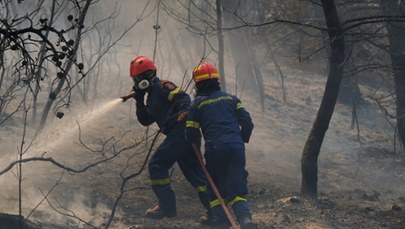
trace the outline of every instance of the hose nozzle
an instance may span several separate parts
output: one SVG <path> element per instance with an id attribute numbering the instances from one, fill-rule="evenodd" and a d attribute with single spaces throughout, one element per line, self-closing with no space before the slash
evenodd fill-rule
<path id="1" fill-rule="evenodd" d="M 123 101 L 124 102 L 131 98 L 133 98 L 135 94 L 133 93 L 130 94 L 125 96 L 122 96 L 120 97 Z"/>

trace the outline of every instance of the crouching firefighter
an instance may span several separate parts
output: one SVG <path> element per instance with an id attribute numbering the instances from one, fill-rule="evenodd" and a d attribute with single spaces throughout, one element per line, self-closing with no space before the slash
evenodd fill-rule
<path id="1" fill-rule="evenodd" d="M 240 100 L 235 96 L 222 92 L 218 80 L 220 76 L 216 68 L 207 62 L 203 62 L 193 70 L 192 76 L 195 83 L 196 97 L 191 106 L 190 111 L 187 117 L 186 128 L 186 137 L 192 143 L 197 144 L 202 135 L 205 141 L 205 153 L 206 167 L 220 194 L 220 197 L 211 191 L 210 196 L 210 206 L 212 211 L 214 228 L 228 228 L 230 225 L 230 219 L 228 219 L 226 213 L 220 204 L 220 198 L 226 201 L 233 211 L 236 217 L 241 229 L 257 229 L 257 224 L 253 223 L 249 206 L 246 196 L 248 192 L 247 185 L 247 172 L 245 168 L 246 161 L 245 156 L 245 144 L 249 141 L 254 125 L 249 114 L 243 107 Z"/>
<path id="2" fill-rule="evenodd" d="M 190 143 L 186 141 L 184 132 L 185 124 L 185 117 L 189 109 L 191 101 L 190 96 L 170 81 L 160 80 L 156 75 L 156 66 L 150 59 L 144 56 L 138 56 L 130 63 L 130 75 L 134 83 L 132 95 L 120 97 L 125 101 L 130 97 L 135 98 L 136 104 L 136 114 L 138 121 L 144 126 L 148 126 L 156 122 L 161 131 L 166 137 L 161 144 L 153 154 L 148 165 L 152 188 L 158 200 L 157 205 L 151 208 L 146 211 L 146 217 L 154 219 L 160 219 L 166 217 L 174 217 L 177 215 L 175 193 L 171 186 L 169 172 L 170 168 L 177 162 L 183 174 L 187 180 L 196 190 L 202 205 L 206 208 L 208 217 L 210 212 L 207 188 L 207 180 Z M 144 99 L 145 95 L 147 93 L 146 105 Z"/>

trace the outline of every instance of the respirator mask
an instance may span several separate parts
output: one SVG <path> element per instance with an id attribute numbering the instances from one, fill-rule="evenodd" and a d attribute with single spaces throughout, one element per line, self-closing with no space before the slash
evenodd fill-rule
<path id="1" fill-rule="evenodd" d="M 140 81 L 136 83 L 136 81 L 134 87 L 138 90 L 146 90 L 150 85 L 150 84 L 149 80 L 145 79 L 144 79 L 140 80 Z"/>
<path id="2" fill-rule="evenodd" d="M 155 72 L 153 71 L 148 71 L 144 73 L 143 73 L 140 75 L 133 78 L 134 82 L 134 89 L 136 90 L 140 90 L 145 91 L 150 87 L 151 81 L 155 76 Z"/>

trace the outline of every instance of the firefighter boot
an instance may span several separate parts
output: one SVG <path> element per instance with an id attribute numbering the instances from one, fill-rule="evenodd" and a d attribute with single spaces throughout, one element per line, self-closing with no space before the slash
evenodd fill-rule
<path id="1" fill-rule="evenodd" d="M 211 211 L 213 218 L 212 228 L 217 229 L 228 229 L 231 225 L 231 224 L 228 219 L 226 214 L 220 205 L 217 205 L 212 208 L 211 207 Z"/>
<path id="2" fill-rule="evenodd" d="M 159 205 L 154 206 L 156 207 L 150 208 L 148 209 L 145 214 L 147 218 L 156 219 L 161 219 L 165 217 L 172 218 L 177 216 L 177 214 L 175 210 L 173 211 L 169 211 L 161 209 Z"/>
<path id="3" fill-rule="evenodd" d="M 252 221 L 251 217 L 250 216 L 246 216 L 244 217 L 240 217 L 242 218 L 238 219 L 238 222 L 240 226 L 240 229 L 258 229 L 258 225 Z"/>
<path id="4" fill-rule="evenodd" d="M 213 218 L 212 214 L 210 210 L 207 210 L 205 214 L 206 215 L 201 216 L 199 222 L 200 220 L 200 224 L 203 225 L 209 225 L 207 226 L 213 225 Z"/>
<path id="5" fill-rule="evenodd" d="M 210 227 L 213 229 L 229 229 L 231 228 L 231 224 L 228 222 L 216 222 Z"/>
<path id="6" fill-rule="evenodd" d="M 205 190 L 201 191 L 199 191 L 198 194 L 200 201 L 204 207 L 206 210 L 207 208 L 205 215 L 201 216 L 199 222 L 200 220 L 200 224 L 205 225 L 212 225 L 213 221 L 213 218 L 211 208 L 210 210 L 209 196 L 208 192 Z"/>

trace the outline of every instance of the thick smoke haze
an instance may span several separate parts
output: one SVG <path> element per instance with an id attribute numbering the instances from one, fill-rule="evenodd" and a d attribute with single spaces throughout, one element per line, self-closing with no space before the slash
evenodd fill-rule
<path id="1" fill-rule="evenodd" d="M 110 157 L 114 159 L 80 172 L 67 171 L 49 162 L 33 161 L 22 164 L 22 215 L 27 216 L 35 209 L 29 220 L 43 220 L 73 227 L 77 221 L 54 210 L 68 214 L 72 212 L 80 218 L 100 228 L 106 224 L 119 192 L 124 177 L 139 170 L 143 162 L 153 133 L 158 130 L 155 124 L 147 129 L 139 124 L 135 116 L 135 102 L 131 99 L 124 103 L 119 97 L 131 93 L 133 80 L 129 77 L 129 64 L 137 55 L 144 55 L 154 59 L 160 79 L 170 80 L 191 94 L 194 85 L 190 82 L 192 70 L 203 58 L 218 65 L 218 33 L 211 27 L 190 19 L 191 25 L 185 24 L 188 18 L 198 16 L 198 10 L 189 15 L 181 1 L 137 1 L 129 0 L 111 1 L 103 0 L 94 2 L 85 21 L 86 32 L 82 39 L 78 59 L 83 62 L 85 71 L 91 69 L 82 80 L 74 67 L 68 87 L 72 91 L 63 95 L 53 107 L 43 131 L 36 136 L 39 119 L 32 120 L 31 99 L 27 99 L 28 114 L 26 118 L 21 110 L 0 125 L 0 147 L 1 151 L 0 172 L 19 158 L 19 153 L 23 153 L 22 158 L 49 157 L 69 168 L 80 170 L 93 163 Z M 255 126 L 250 142 L 246 146 L 247 168 L 249 172 L 249 182 L 255 187 L 281 187 L 291 193 L 299 193 L 301 182 L 301 154 L 321 102 L 326 81 L 327 63 L 326 52 L 309 54 L 320 35 L 302 38 L 302 34 L 290 25 L 261 26 L 233 31 L 235 21 L 225 21 L 223 33 L 225 43 L 224 52 L 224 69 L 227 91 L 238 96 L 251 115 Z M 357 109 L 358 127 L 352 128 L 352 107 L 337 103 L 319 158 L 319 193 L 324 194 L 349 193 L 359 189 L 368 194 L 377 193 L 382 200 L 405 195 L 404 163 L 395 156 L 398 152 L 393 129 L 384 114 L 373 106 L 373 101 L 369 98 L 372 90 L 365 84 L 366 98 L 369 105 Z M 111 228 L 121 228 L 126 209 L 139 208 L 144 210 L 152 197 L 146 170 L 139 176 L 129 182 L 126 192 L 115 213 L 115 222 Z M 0 212 L 18 214 L 18 165 L 0 176 Z M 39 116 L 49 96 L 50 89 L 54 84 L 55 69 L 50 69 L 44 85 L 40 90 L 38 108 Z M 244 52 L 243 45 L 256 54 L 255 60 L 243 61 L 234 57 L 240 52 Z M 66 10 L 61 13 L 54 26 L 66 26 L 66 16 L 75 11 Z M 212 5 L 208 3 L 204 17 L 210 22 L 215 12 Z M 235 34 L 240 34 L 238 38 L 248 35 L 252 37 L 248 44 L 239 42 Z M 29 1 L 21 1 L 21 12 L 29 11 L 30 7 Z M 51 3 L 46 1 L 41 15 L 49 15 Z M 297 54 L 302 52 L 309 56 L 307 61 L 298 60 Z M 242 77 L 248 64 L 251 72 L 256 74 Z M 18 102 L 11 102 L 9 112 L 18 106 Z M 56 117 L 57 111 L 65 114 L 60 118 Z M 264 92 L 258 89 L 258 85 L 263 85 Z M 18 92 L 16 96 L 24 96 L 24 92 Z M 148 190 L 146 195 L 138 190 Z M 251 19 L 256 14 L 248 14 Z M 149 142 L 144 142 L 147 135 Z"/>

